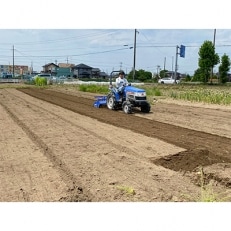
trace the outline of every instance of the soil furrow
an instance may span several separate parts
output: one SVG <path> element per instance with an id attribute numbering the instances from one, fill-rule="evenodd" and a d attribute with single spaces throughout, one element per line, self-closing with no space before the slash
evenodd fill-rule
<path id="1" fill-rule="evenodd" d="M 23 92 L 37 98 L 50 102 L 83 115 L 85 115 L 98 120 L 105 123 L 117 126 L 134 131 L 138 133 L 143 134 L 150 137 L 154 137 L 175 145 L 183 148 L 189 150 L 191 154 L 195 152 L 199 149 L 206 149 L 210 153 L 214 153 L 215 155 L 222 156 L 226 160 L 231 160 L 231 147 L 229 138 L 189 129 L 169 124 L 134 116 L 132 115 L 127 115 L 118 111 L 111 111 L 106 108 L 102 108 L 98 109 L 93 107 L 93 100 L 87 99 L 82 97 L 78 97 L 69 95 L 63 93 L 40 89 L 19 89 Z"/>

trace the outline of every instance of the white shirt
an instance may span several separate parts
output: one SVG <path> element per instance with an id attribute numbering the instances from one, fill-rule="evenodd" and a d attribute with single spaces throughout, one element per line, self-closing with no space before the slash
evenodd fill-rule
<path id="1" fill-rule="evenodd" d="M 126 78 L 123 78 L 120 77 L 116 78 L 116 87 L 119 88 L 123 86 L 129 85 L 128 84 L 128 82 Z"/>

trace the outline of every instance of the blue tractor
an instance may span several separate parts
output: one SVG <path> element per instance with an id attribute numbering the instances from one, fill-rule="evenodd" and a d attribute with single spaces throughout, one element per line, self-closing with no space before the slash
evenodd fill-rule
<path id="1" fill-rule="evenodd" d="M 128 86 L 124 86 L 122 93 L 119 89 L 112 85 L 112 74 L 115 72 L 120 72 L 118 71 L 113 71 L 110 76 L 110 84 L 109 93 L 106 98 L 106 104 L 108 108 L 108 109 L 115 110 L 121 109 L 127 114 L 128 114 L 132 113 L 133 107 L 140 108 L 141 112 L 148 113 L 150 112 L 151 107 L 148 101 L 147 100 L 146 92 L 145 90 L 134 87 L 129 84 Z"/>

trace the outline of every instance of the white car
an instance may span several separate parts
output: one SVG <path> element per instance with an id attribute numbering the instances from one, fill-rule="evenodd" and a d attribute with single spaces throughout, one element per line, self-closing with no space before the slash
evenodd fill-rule
<path id="1" fill-rule="evenodd" d="M 166 77 L 164 78 L 162 78 L 158 80 L 158 83 L 165 84 L 175 84 L 175 79 L 174 78 Z M 179 82 L 179 80 L 176 80 L 176 84 L 180 83 Z"/>

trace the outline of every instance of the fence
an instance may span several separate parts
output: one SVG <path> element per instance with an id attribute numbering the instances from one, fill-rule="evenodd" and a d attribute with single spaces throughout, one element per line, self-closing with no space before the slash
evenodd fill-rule
<path id="1" fill-rule="evenodd" d="M 4 79 L 0 78 L 0 83 L 20 83 L 24 81 L 20 79 L 14 79 L 12 78 L 8 79 Z"/>

